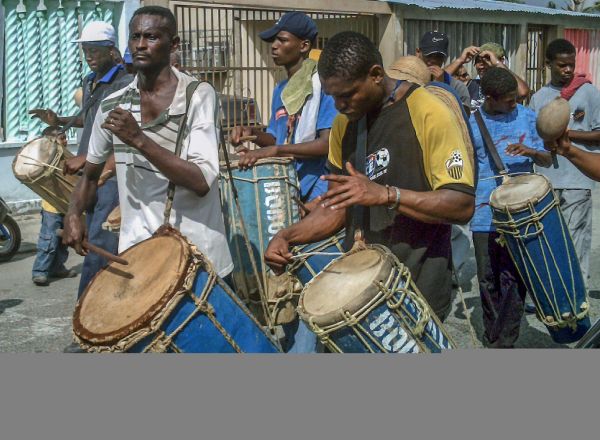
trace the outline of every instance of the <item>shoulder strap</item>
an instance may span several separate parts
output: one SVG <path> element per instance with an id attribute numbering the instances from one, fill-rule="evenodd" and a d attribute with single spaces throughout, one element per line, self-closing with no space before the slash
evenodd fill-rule
<path id="1" fill-rule="evenodd" d="M 197 88 L 203 81 L 194 81 L 189 83 L 186 89 L 186 101 L 185 112 L 180 120 L 177 134 L 174 154 L 178 159 L 181 154 L 182 145 L 189 107 L 192 98 Z M 167 191 L 167 199 L 164 214 L 164 224 L 169 224 L 169 220 L 173 202 L 175 190 L 175 184 L 170 180 Z"/>
<path id="2" fill-rule="evenodd" d="M 484 142 L 485 147 L 493 162 L 498 172 L 502 175 L 507 174 L 507 171 L 496 149 L 490 134 L 486 126 L 482 116 L 479 109 L 474 111 L 474 115 Z"/>

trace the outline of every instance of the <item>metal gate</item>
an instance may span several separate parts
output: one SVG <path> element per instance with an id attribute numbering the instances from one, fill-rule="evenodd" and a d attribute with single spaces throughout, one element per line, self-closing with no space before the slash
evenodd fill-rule
<path id="1" fill-rule="evenodd" d="M 541 26 L 528 26 L 527 47 L 526 80 L 533 94 L 542 87 L 546 82 L 545 49 L 547 42 L 547 31 L 545 27 Z"/>
<path id="2" fill-rule="evenodd" d="M 175 3 L 174 8 L 181 44 L 182 64 L 187 71 L 198 78 L 210 81 L 221 95 L 225 124 L 230 127 L 237 125 L 266 125 L 270 112 L 271 96 L 274 85 L 285 77 L 285 69 L 275 66 L 270 55 L 270 44 L 263 42 L 257 35 L 272 26 L 286 10 L 276 9 L 263 9 L 210 4 L 206 3 L 183 4 Z M 322 48 L 329 37 L 341 31 L 350 30 L 361 32 L 378 44 L 377 18 L 374 14 L 338 13 L 329 13 L 305 11 L 317 24 L 319 31 L 316 48 Z"/>

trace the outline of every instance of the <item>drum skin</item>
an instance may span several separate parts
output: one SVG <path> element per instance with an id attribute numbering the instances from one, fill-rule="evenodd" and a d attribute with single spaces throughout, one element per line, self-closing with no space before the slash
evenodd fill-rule
<path id="1" fill-rule="evenodd" d="M 588 314 L 589 302 L 578 259 L 566 224 L 559 207 L 559 202 L 547 178 L 537 174 L 527 174 L 509 178 L 501 185 L 495 189 L 490 198 L 494 224 L 508 247 L 509 252 L 537 308 L 538 317 L 546 326 L 552 339 L 558 343 L 569 343 L 579 340 L 591 326 Z M 576 315 L 580 315 L 579 320 L 572 319 Z"/>
<path id="2" fill-rule="evenodd" d="M 74 312 L 73 325 L 74 334 L 82 347 L 91 352 L 143 352 L 147 351 L 164 352 L 206 353 L 250 352 L 274 353 L 279 351 L 272 341 L 226 283 L 216 276 L 211 264 L 173 228 L 162 226 L 154 236 L 129 248 L 119 255 L 130 263 L 125 266 L 113 262 L 96 275 L 78 302 Z"/>
<path id="3" fill-rule="evenodd" d="M 64 162 L 74 156 L 67 149 L 62 147 L 52 137 L 40 137 L 29 142 L 22 147 L 16 155 L 12 163 L 13 172 L 16 178 L 57 209 L 62 215 L 67 213 L 71 195 L 79 178 L 75 175 L 66 175 L 62 173 Z M 51 165 L 49 167 L 43 165 Z"/>
<path id="4" fill-rule="evenodd" d="M 293 263 L 288 266 L 287 270 L 293 273 L 300 281 L 304 286 L 329 264 L 329 263 L 338 258 L 344 253 L 343 244 L 345 237 L 345 229 L 335 235 L 325 240 L 315 243 L 294 247 L 291 252 L 295 255 L 300 255 L 300 258 L 295 258 Z M 303 257 L 302 254 L 308 254 Z"/>
<path id="5" fill-rule="evenodd" d="M 352 250 L 347 254 L 334 260 L 306 285 L 301 295 L 298 309 L 299 315 L 331 351 L 347 353 L 413 353 L 424 352 L 437 353 L 443 350 L 454 348 L 454 344 L 433 312 L 412 281 L 408 270 L 386 247 L 375 245 L 356 251 Z"/>
<path id="6" fill-rule="evenodd" d="M 247 170 L 239 170 L 237 160 L 231 163 L 233 182 L 238 194 L 241 214 L 252 250 L 259 274 L 263 279 L 259 281 L 254 273 L 234 199 L 232 184 L 225 166 L 221 166 L 220 180 L 221 198 L 227 237 L 235 268 L 232 275 L 237 293 L 246 299 L 252 297 L 258 300 L 256 283 L 264 280 L 269 270 L 264 261 L 264 254 L 269 242 L 278 231 L 288 227 L 300 220 L 299 209 L 293 198 L 299 196 L 297 175 L 292 159 L 271 158 L 258 160 L 254 167 Z"/>

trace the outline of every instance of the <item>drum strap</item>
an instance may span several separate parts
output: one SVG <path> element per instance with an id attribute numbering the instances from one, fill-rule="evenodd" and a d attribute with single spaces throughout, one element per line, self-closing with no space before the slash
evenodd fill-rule
<path id="1" fill-rule="evenodd" d="M 186 103 L 185 112 L 180 120 L 177 134 L 174 155 L 179 158 L 181 154 L 182 146 L 187 119 L 189 106 L 193 95 L 200 84 L 206 81 L 194 81 L 189 83 L 186 89 Z M 170 180 L 167 191 L 167 199 L 165 207 L 163 224 L 168 226 L 175 192 L 175 184 Z M 217 100 L 215 105 L 218 107 L 219 100 Z"/>
<path id="2" fill-rule="evenodd" d="M 354 166 L 357 171 L 366 175 L 366 158 L 368 133 L 367 124 L 367 116 L 365 115 L 358 121 L 357 130 L 356 152 L 354 162 Z M 349 251 L 354 242 L 354 235 L 357 230 L 365 231 L 367 227 L 367 220 L 368 208 L 360 205 L 354 205 L 350 210 L 350 229 L 349 227 L 344 242 L 344 250 Z"/>
<path id="3" fill-rule="evenodd" d="M 474 111 L 474 115 L 480 131 L 485 147 L 495 166 L 500 175 L 504 175 L 508 173 L 499 155 L 489 132 L 481 114 L 479 109 Z"/>

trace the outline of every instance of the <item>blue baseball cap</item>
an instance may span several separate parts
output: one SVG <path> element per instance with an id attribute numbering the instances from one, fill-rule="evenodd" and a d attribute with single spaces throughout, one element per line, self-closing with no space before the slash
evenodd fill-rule
<path id="1" fill-rule="evenodd" d="M 309 16 L 301 12 L 296 11 L 286 13 L 276 22 L 274 26 L 267 30 L 259 33 L 259 37 L 263 40 L 269 42 L 273 41 L 278 33 L 281 31 L 286 31 L 303 40 L 308 40 L 312 42 L 316 38 L 318 31 L 316 24 Z"/>

